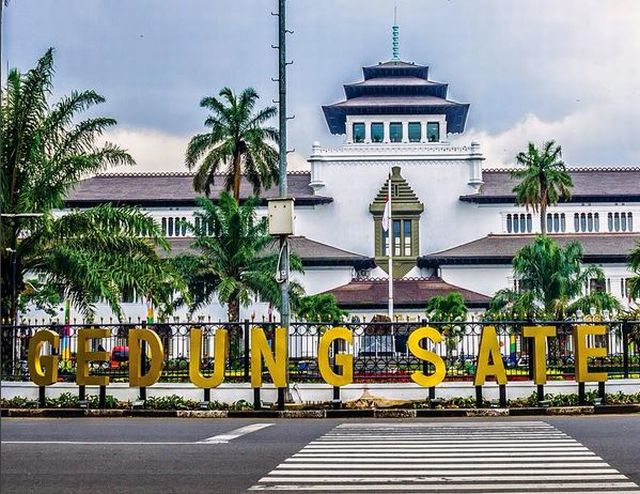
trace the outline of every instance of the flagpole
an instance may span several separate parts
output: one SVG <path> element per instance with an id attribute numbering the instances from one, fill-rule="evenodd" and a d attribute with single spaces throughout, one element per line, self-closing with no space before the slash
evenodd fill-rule
<path id="1" fill-rule="evenodd" d="M 392 232 L 393 228 L 392 211 L 392 197 L 391 178 L 391 174 L 389 174 L 388 183 L 388 192 L 389 214 L 389 220 L 387 234 L 388 232 L 388 310 L 388 315 L 391 323 L 393 320 L 394 310 L 393 289 L 393 266 L 392 262 L 393 242 L 393 236 Z"/>

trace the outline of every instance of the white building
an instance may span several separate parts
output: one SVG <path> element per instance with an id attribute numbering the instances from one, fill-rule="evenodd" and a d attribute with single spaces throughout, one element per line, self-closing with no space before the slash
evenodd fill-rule
<path id="1" fill-rule="evenodd" d="M 364 68 L 364 80 L 345 86 L 346 100 L 323 107 L 330 133 L 346 135 L 342 148 L 328 149 L 315 142 L 309 158 L 311 173 L 289 173 L 289 190 L 296 202 L 296 237 L 292 239 L 292 250 L 302 257 L 306 273 L 300 278 L 310 295 L 330 291 L 351 314 L 361 317 L 386 312 L 387 298 L 386 238 L 382 233 L 381 222 L 387 191 L 387 177 L 392 173 L 393 246 L 396 313 L 403 318 L 420 316 L 428 298 L 454 290 L 461 292 L 471 308 L 481 310 L 498 289 L 514 286 L 510 262 L 517 249 L 533 239 L 539 228 L 537 215 L 515 205 L 514 184 L 507 171 L 491 169 L 491 163 L 486 163 L 478 142 L 452 146 L 447 139 L 452 134 L 463 134 L 469 105 L 447 100 L 447 85 L 429 80 L 429 68 L 396 60 Z M 606 273 L 605 287 L 590 285 L 587 290 L 604 289 L 627 303 L 626 280 L 631 275 L 626 266 L 626 256 L 640 238 L 640 168 L 580 168 L 571 170 L 574 186 L 572 199 L 548 210 L 548 232 L 562 243 L 577 239 L 584 247 L 586 262 L 600 264 Z M 184 173 L 101 175 L 82 181 L 68 197 L 67 207 L 82 208 L 105 202 L 138 205 L 152 214 L 163 228 L 176 254 L 187 249 L 191 240 L 176 225 L 176 219 L 190 218 L 196 208 L 191 175 Z M 263 319 L 272 313 L 264 303 L 243 309 L 242 317 Z M 225 320 L 227 310 L 217 305 L 198 312 L 195 317 Z M 143 303 L 124 303 L 124 311 L 133 321 L 145 316 Z M 277 188 L 263 191 L 260 214 L 266 214 L 266 199 L 277 196 Z M 223 180 L 218 180 L 211 195 L 214 199 L 222 189 Z M 243 182 L 241 197 L 250 196 L 252 187 Z"/>

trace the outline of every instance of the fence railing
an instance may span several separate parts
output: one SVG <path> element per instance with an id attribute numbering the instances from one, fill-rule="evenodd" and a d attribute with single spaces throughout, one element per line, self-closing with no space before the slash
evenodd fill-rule
<path id="1" fill-rule="evenodd" d="M 546 356 L 548 379 L 572 379 L 575 373 L 573 330 L 576 322 L 546 322 L 502 321 L 498 322 L 360 323 L 291 323 L 288 340 L 289 380 L 293 382 L 322 382 L 317 362 L 319 341 L 324 332 L 335 326 L 347 327 L 353 334 L 353 345 L 333 346 L 332 351 L 347 352 L 354 356 L 354 382 L 409 382 L 414 371 L 430 372 L 430 364 L 414 357 L 407 347 L 408 336 L 418 328 L 428 325 L 437 329 L 443 336 L 443 342 L 434 344 L 424 340 L 424 347 L 441 356 L 445 360 L 448 380 L 471 380 L 475 373 L 480 342 L 484 327 L 491 325 L 496 328 L 505 369 L 509 380 L 530 379 L 533 371 L 533 343 L 522 335 L 524 326 L 556 326 L 557 336 L 548 340 Z M 92 351 L 107 351 L 110 359 L 90 363 L 91 373 L 108 375 L 111 383 L 128 381 L 128 334 L 131 329 L 144 326 L 156 332 L 163 345 L 164 359 L 160 382 L 189 382 L 189 359 L 198 358 L 203 375 L 207 376 L 214 371 L 215 333 L 221 328 L 228 331 L 228 345 L 225 363 L 225 381 L 230 382 L 248 382 L 250 378 L 250 328 L 257 327 L 263 328 L 268 341 L 272 341 L 277 324 L 244 322 L 238 323 L 181 323 L 141 324 L 99 324 L 100 328 L 109 330 L 110 337 L 92 341 Z M 59 357 L 58 380 L 75 381 L 78 330 L 96 325 L 54 325 L 2 326 L 2 380 L 30 380 L 27 359 L 30 338 L 40 329 L 51 329 L 60 335 L 60 349 L 44 349 L 48 353 L 57 353 Z M 606 372 L 609 378 L 640 377 L 640 321 L 609 321 L 593 323 L 579 323 L 606 325 L 606 335 L 591 337 L 590 345 L 607 348 L 607 357 L 590 359 L 589 368 L 594 371 Z M 190 354 L 190 335 L 193 328 L 201 329 L 201 353 L 196 356 Z"/>

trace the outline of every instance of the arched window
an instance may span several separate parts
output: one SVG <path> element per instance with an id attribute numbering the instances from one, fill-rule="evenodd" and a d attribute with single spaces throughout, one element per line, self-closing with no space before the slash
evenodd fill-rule
<path id="1" fill-rule="evenodd" d="M 513 229 L 512 215 L 511 214 L 507 214 L 506 220 L 507 230 L 508 233 L 512 233 Z"/>
<path id="2" fill-rule="evenodd" d="M 174 219 L 171 217 L 169 217 L 168 220 L 168 231 L 167 236 L 171 237 L 172 236 L 174 235 Z"/>
<path id="3" fill-rule="evenodd" d="M 161 223 L 162 234 L 165 236 L 167 235 L 167 218 L 162 216 Z"/>
<path id="4" fill-rule="evenodd" d="M 185 217 L 182 217 L 181 230 L 181 234 L 182 236 L 186 236 L 187 232 L 187 228 L 186 219 Z"/>

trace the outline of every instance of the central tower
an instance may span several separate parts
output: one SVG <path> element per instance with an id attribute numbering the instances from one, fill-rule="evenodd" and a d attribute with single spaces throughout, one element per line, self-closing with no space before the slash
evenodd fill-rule
<path id="1" fill-rule="evenodd" d="M 469 105 L 447 99 L 448 84 L 429 80 L 429 67 L 398 60 L 392 60 L 363 68 L 364 80 L 344 85 L 346 100 L 322 107 L 331 134 L 346 134 L 346 144 L 399 143 L 440 143 L 445 141 L 448 133 L 462 133 L 465 128 Z"/>

